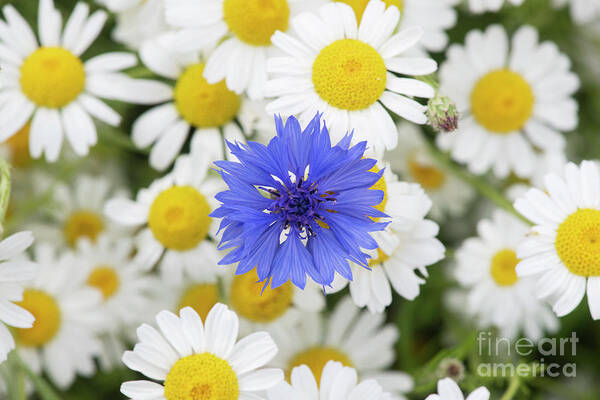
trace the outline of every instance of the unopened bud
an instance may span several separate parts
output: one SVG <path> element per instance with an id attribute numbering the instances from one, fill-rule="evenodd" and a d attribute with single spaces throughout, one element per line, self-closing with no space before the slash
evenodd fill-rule
<path id="1" fill-rule="evenodd" d="M 454 131 L 458 128 L 459 114 L 456 105 L 449 97 L 436 94 L 428 103 L 427 109 L 426 113 L 430 124 L 436 132 L 449 133 Z"/>
<path id="2" fill-rule="evenodd" d="M 10 165 L 4 160 L 0 158 L 0 236 L 3 232 L 4 224 L 6 212 L 8 208 L 10 196 L 11 188 L 10 169 Z"/>
<path id="3" fill-rule="evenodd" d="M 444 358 L 440 363 L 438 367 L 437 374 L 439 379 L 450 378 L 459 383 L 464 377 L 465 368 L 463 363 L 459 360 L 455 358 Z"/>

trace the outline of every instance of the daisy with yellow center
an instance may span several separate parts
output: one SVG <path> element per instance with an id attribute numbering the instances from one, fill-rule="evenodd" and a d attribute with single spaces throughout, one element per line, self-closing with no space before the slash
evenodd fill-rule
<path id="1" fill-rule="evenodd" d="M 82 174 L 71 184 L 60 182 L 55 184 L 52 190 L 52 207 L 48 208 L 49 217 L 47 221 L 35 223 L 32 228 L 41 240 L 54 242 L 58 241 L 72 248 L 76 247 L 78 241 L 85 239 L 95 243 L 100 235 L 120 233 L 124 230 L 104 216 L 103 211 L 104 203 L 113 196 L 125 196 L 127 191 L 110 183 L 110 175 L 102 176 L 97 176 Z M 41 182 L 38 189 L 41 195 L 45 195 L 50 181 L 48 176 L 40 177 Z"/>
<path id="2" fill-rule="evenodd" d="M 102 295 L 102 309 L 105 320 L 102 325 L 104 333 L 116 333 L 124 329 L 136 326 L 151 317 L 153 313 L 149 305 L 159 283 L 157 279 L 149 275 L 130 261 L 134 250 L 133 240 L 126 236 L 103 234 L 95 242 L 85 239 L 79 241 L 75 252 L 75 256 L 81 272 L 78 276 L 81 280 L 81 284 L 97 289 Z"/>
<path id="3" fill-rule="evenodd" d="M 140 372 L 149 378 L 162 384 L 147 380 L 124 382 L 120 391 L 130 399 L 153 398 L 169 400 L 203 399 L 234 400 L 242 398 L 252 398 L 261 399 L 260 392 L 270 389 L 283 380 L 283 371 L 273 368 L 261 368 L 271 360 L 277 352 L 277 347 L 267 332 L 256 332 L 238 341 L 238 319 L 235 313 L 220 303 L 211 308 L 204 323 L 199 315 L 190 307 L 183 308 L 178 316 L 168 311 L 162 311 L 155 317 L 159 330 L 145 324 L 140 326 L 137 331 L 139 340 L 133 351 L 126 351 L 121 360 L 131 369 Z"/>
<path id="4" fill-rule="evenodd" d="M 192 130 L 192 145 L 198 148 L 208 161 L 222 160 L 228 152 L 223 139 L 231 141 L 244 141 L 245 136 L 251 134 L 254 128 L 253 124 L 246 124 L 239 122 L 249 120 L 248 113 L 252 113 L 248 100 L 229 89 L 224 80 L 210 83 L 203 77 L 207 66 L 195 52 L 180 53 L 169 49 L 162 44 L 160 40 L 152 40 L 144 43 L 140 51 L 143 63 L 155 73 L 172 81 L 170 85 L 165 83 L 165 88 L 172 93 L 167 103 L 155 107 L 142 114 L 133 124 L 132 139 L 138 148 L 152 147 L 149 160 L 151 167 L 162 171 L 169 167 L 181 151 Z"/>
<path id="5" fill-rule="evenodd" d="M 168 30 L 165 19 L 164 12 L 164 0 L 97 0 L 97 3 L 102 4 L 110 11 L 115 14 L 116 24 L 111 36 L 117 42 L 122 43 L 133 49 L 138 50 L 144 41 L 154 38 Z"/>
<path id="6" fill-rule="evenodd" d="M 6 360 L 8 354 L 15 346 L 15 342 L 6 325 L 19 329 L 25 329 L 32 328 L 36 315 L 22 305 L 23 299 L 24 286 L 34 278 L 38 268 L 36 264 L 22 259 L 24 251 L 32 244 L 34 239 L 32 233 L 24 231 L 12 235 L 0 241 L 0 302 L 5 305 L 0 314 L 0 364 Z"/>
<path id="7" fill-rule="evenodd" d="M 317 8 L 326 0 L 207 0 L 198 4 L 194 3 L 166 0 L 166 16 L 168 24 L 178 29 L 175 33 L 167 34 L 162 41 L 184 52 L 210 49 L 216 46 L 208 58 L 203 73 L 209 83 L 216 83 L 225 80 L 228 88 L 238 94 L 247 93 L 251 99 L 261 99 L 264 95 L 264 87 L 267 79 L 266 58 L 273 50 L 271 38 L 276 31 L 286 32 L 291 26 L 292 18 L 300 12 Z"/>
<path id="8" fill-rule="evenodd" d="M 583 161 L 579 166 L 572 163 L 567 164 L 562 174 L 550 173 L 545 176 L 544 191 L 536 188 L 531 189 L 515 202 L 515 208 L 535 225 L 517 249 L 517 255 L 520 260 L 516 270 L 519 277 L 533 276 L 537 284 L 537 296 L 551 302 L 554 312 L 560 317 L 569 314 L 582 300 L 586 293 L 591 314 L 594 319 L 600 319 L 600 169 L 596 161 Z"/>
<path id="9" fill-rule="evenodd" d="M 522 178 L 531 178 L 540 167 L 546 154 L 564 152 L 565 142 L 562 132 L 571 131 L 577 126 L 577 104 L 572 96 L 579 87 L 579 79 L 570 70 L 570 62 L 551 41 L 539 43 L 537 31 L 529 26 L 522 27 L 515 33 L 510 44 L 504 28 L 494 24 L 484 32 L 473 30 L 467 35 L 465 46 L 453 45 L 448 51 L 447 60 L 440 69 L 441 91 L 455 101 L 463 118 L 455 135 L 438 135 L 437 144 L 441 149 L 449 151 L 455 160 L 466 164 L 473 173 L 482 174 L 491 169 L 497 178 L 506 178 L 511 172 Z"/>
<path id="10" fill-rule="evenodd" d="M 24 327 L 14 330 L 14 336 L 21 359 L 37 374 L 45 372 L 55 385 L 63 390 L 69 387 L 78 375 L 89 376 L 95 372 L 94 358 L 100 355 L 102 348 L 97 336 L 102 324 L 102 317 L 99 308 L 102 298 L 101 290 L 87 286 L 77 278 L 81 274 L 80 266 L 71 253 L 60 253 L 52 246 L 45 244 L 37 244 L 34 249 L 34 261 L 40 265 L 39 271 L 33 280 L 26 285 L 22 298 L 17 304 L 34 316 L 35 321 L 31 327 Z"/>
<path id="11" fill-rule="evenodd" d="M 426 267 L 444 259 L 445 247 L 436 237 L 439 229 L 436 223 L 425 218 L 431 207 L 431 201 L 420 186 L 399 181 L 388 165 L 383 176 L 374 186 L 373 190 L 382 190 L 386 195 L 378 208 L 391 217 L 385 219 L 389 224 L 387 230 L 371 233 L 379 248 L 370 252 L 371 257 L 368 270 L 355 263 L 351 263 L 354 280 L 349 282 L 351 296 L 357 306 L 362 307 L 366 306 L 372 312 L 382 312 L 392 303 L 392 289 L 406 299 L 413 300 L 420 294 L 420 285 L 424 284 L 427 273 Z M 349 283 L 343 279 L 336 279 L 332 292 L 340 290 Z"/>
<path id="12" fill-rule="evenodd" d="M 218 221 L 208 215 L 218 206 L 213 196 L 222 189 L 222 182 L 216 178 L 206 177 L 208 170 L 207 162 L 198 151 L 179 157 L 172 172 L 152 183 L 148 188 L 140 190 L 135 201 L 124 198 L 112 198 L 105 204 L 105 214 L 116 223 L 133 228 L 141 228 L 135 239 L 136 253 L 132 262 L 149 271 L 159 260 L 163 281 L 179 286 L 184 280 L 184 272 L 192 278 L 197 274 L 194 270 L 202 268 L 202 264 L 208 260 L 216 264 L 219 257 L 215 247 L 207 239 L 215 236 L 218 229 Z"/>
<path id="13" fill-rule="evenodd" d="M 389 393 L 384 393 L 383 388 L 376 380 L 370 379 L 357 383 L 358 379 L 357 371 L 343 363 L 328 360 L 323 369 L 316 373 L 306 365 L 298 366 L 291 371 L 290 383 L 282 382 L 267 392 L 269 400 L 279 400 L 289 398 L 293 398 L 305 400 L 328 400 L 343 392 L 350 399 L 375 400 L 388 400 L 393 398 Z"/>
<path id="14" fill-rule="evenodd" d="M 289 282 L 274 289 L 266 286 L 259 281 L 256 271 L 252 271 L 239 275 L 229 274 L 224 276 L 224 283 L 225 295 L 230 305 L 240 318 L 240 331 L 246 333 L 265 328 L 270 328 L 276 325 L 287 323 L 302 316 L 306 312 L 319 312 L 325 307 L 325 298 L 322 287 L 311 281 L 307 282 L 305 289 L 300 289 Z"/>
<path id="15" fill-rule="evenodd" d="M 162 101 L 168 94 L 163 87 L 152 81 L 134 80 L 119 72 L 138 64 L 135 55 L 127 53 L 108 53 L 96 56 L 84 62 L 80 57 L 99 35 L 108 15 L 100 10 L 88 16 L 90 8 L 82 2 L 76 5 L 62 32 L 62 16 L 54 6 L 53 0 L 39 0 L 39 45 L 34 33 L 12 5 L 3 7 L 5 32 L 0 40 L 6 52 L 3 62 L 3 84 L 0 90 L 4 100 L 0 109 L 0 119 L 4 122 L 0 128 L 0 141 L 5 141 L 19 131 L 31 120 L 29 140 L 29 151 L 32 157 L 39 158 L 44 154 L 49 162 L 57 161 L 65 137 L 77 155 L 84 156 L 97 141 L 96 129 L 92 117 L 114 126 L 119 124 L 121 116 L 98 98 L 142 104 L 151 104 Z"/>
<path id="16" fill-rule="evenodd" d="M 385 370 L 394 363 L 394 346 L 398 337 L 398 329 L 392 325 L 384 325 L 385 315 L 361 311 L 355 306 L 349 297 L 342 298 L 327 318 L 322 313 L 304 313 L 301 318 L 285 324 L 280 324 L 270 330 L 279 348 L 279 352 L 271 364 L 286 370 L 286 376 L 293 379 L 293 370 L 301 365 L 306 365 L 319 383 L 323 369 L 330 360 L 336 361 L 347 367 L 354 368 L 363 379 L 386 377 L 382 382 L 383 389 L 391 391 L 398 395 L 412 390 L 413 382 L 409 375 L 401 372 Z M 386 387 L 385 382 L 393 383 L 393 387 Z"/>
<path id="17" fill-rule="evenodd" d="M 398 127 L 399 137 L 399 146 L 392 152 L 387 157 L 393 170 L 399 173 L 403 180 L 419 184 L 424 190 L 433 203 L 429 214 L 435 221 L 442 221 L 447 217 L 457 217 L 462 216 L 475 196 L 474 190 L 467 184 L 453 174 L 449 173 L 436 160 L 431 154 L 420 127 L 406 123 L 399 123 Z"/>
<path id="18" fill-rule="evenodd" d="M 437 70 L 437 64 L 430 58 L 407 57 L 402 54 L 417 43 L 424 33 L 421 27 L 413 27 L 394 34 L 400 19 L 400 13 L 397 7 L 388 7 L 380 0 L 372 0 L 367 6 L 359 25 L 351 6 L 337 2 L 325 4 L 316 14 L 302 13 L 291 22 L 298 36 L 277 32 L 273 37 L 273 43 L 286 54 L 282 57 L 269 58 L 268 67 L 271 79 L 267 84 L 267 96 L 276 98 L 266 106 L 268 112 L 286 115 L 298 115 L 301 122 L 308 122 L 317 111 L 323 112 L 333 141 L 339 140 L 348 132 L 354 130 L 353 138 L 357 141 L 367 140 L 377 155 L 397 147 L 398 133 L 391 117 L 386 108 L 401 117 L 419 124 L 426 123 L 425 107 L 411 97 L 429 98 L 434 95 L 433 87 L 411 77 L 429 74 Z"/>
<path id="19" fill-rule="evenodd" d="M 417 46 L 429 51 L 441 51 L 446 47 L 448 40 L 447 35 L 445 31 L 454 27 L 457 20 L 457 13 L 453 6 L 458 4 L 460 0 L 383 0 L 387 7 L 394 7 L 398 8 L 401 14 L 399 29 L 404 29 L 416 26 L 422 26 L 424 30 L 423 38 Z M 370 0 L 332 0 L 341 2 L 351 6 L 359 23 Z"/>
<path id="20" fill-rule="evenodd" d="M 527 225 L 513 216 L 497 209 L 490 219 L 484 219 L 479 222 L 477 228 L 478 236 L 466 239 L 456 252 L 456 268 L 453 274 L 463 288 L 465 304 L 460 304 L 460 312 L 466 311 L 469 316 L 475 319 L 479 327 L 484 328 L 496 327 L 501 337 L 516 338 L 521 334 L 533 340 L 539 340 L 547 332 L 554 332 L 559 323 L 547 305 L 534 297 L 534 281 L 530 278 L 518 278 L 515 268 L 520 261 L 517 257 L 516 250 L 520 242 L 524 239 L 528 229 Z"/>

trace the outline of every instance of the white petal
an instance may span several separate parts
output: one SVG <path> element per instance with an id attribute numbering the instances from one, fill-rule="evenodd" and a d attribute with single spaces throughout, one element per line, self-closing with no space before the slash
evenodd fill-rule
<path id="1" fill-rule="evenodd" d="M 110 72 L 123 70 L 137 65 L 137 58 L 133 53 L 117 52 L 110 53 L 107 53 L 96 56 L 85 62 L 85 68 L 87 72 Z"/>
<path id="2" fill-rule="evenodd" d="M 115 198 L 108 201 L 105 206 L 104 212 L 109 218 L 118 223 L 129 226 L 134 226 L 144 224 L 148 218 L 148 208 L 132 200 L 124 198 Z"/>
<path id="3" fill-rule="evenodd" d="M 80 30 L 79 34 L 70 49 L 75 55 L 79 55 L 83 54 L 99 35 L 107 19 L 107 15 L 105 11 L 98 10 L 91 15 Z"/>
<path id="4" fill-rule="evenodd" d="M 112 126 L 118 126 L 121 120 L 121 116 L 117 112 L 107 105 L 102 101 L 95 97 L 84 93 L 79 96 L 77 100 L 81 105 L 89 114 L 103 122 Z"/>
<path id="5" fill-rule="evenodd" d="M 263 369 L 251 372 L 239 378 L 239 386 L 241 391 L 260 391 L 269 389 L 283 381 L 284 375 L 282 369 L 271 368 Z"/>
<path id="6" fill-rule="evenodd" d="M 587 297 L 588 303 L 592 317 L 595 321 L 596 320 L 600 319 L 600 277 L 589 277 L 587 284 Z"/>
<path id="7" fill-rule="evenodd" d="M 120 390 L 124 395 L 130 398 L 138 400 L 152 400 L 159 399 L 164 397 L 164 387 L 157 383 L 149 381 L 130 381 L 122 383 Z"/>
<path id="8" fill-rule="evenodd" d="M 63 139 L 63 128 L 59 112 L 54 109 L 39 108 L 33 118 L 30 131 L 30 152 L 33 158 L 39 158 L 44 151 L 46 158 L 49 162 L 57 161 Z"/>

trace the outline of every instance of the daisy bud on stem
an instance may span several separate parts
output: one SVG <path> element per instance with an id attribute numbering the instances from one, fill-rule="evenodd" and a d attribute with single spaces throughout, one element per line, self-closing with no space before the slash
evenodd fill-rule
<path id="1" fill-rule="evenodd" d="M 429 100 L 426 113 L 429 123 L 436 132 L 448 133 L 452 132 L 458 128 L 459 114 L 456 105 L 449 97 L 440 95 L 438 91 L 433 98 Z"/>
<path id="2" fill-rule="evenodd" d="M 461 360 L 454 358 L 444 358 L 440 363 L 438 367 L 437 374 L 439 379 L 448 378 L 452 378 L 455 382 L 459 382 L 464 379 L 465 373 L 465 367 Z"/>
<path id="3" fill-rule="evenodd" d="M 4 160 L 0 158 L 0 236 L 3 232 L 4 228 L 4 223 L 5 217 L 9 202 L 10 196 L 11 187 L 10 174 L 10 164 Z"/>

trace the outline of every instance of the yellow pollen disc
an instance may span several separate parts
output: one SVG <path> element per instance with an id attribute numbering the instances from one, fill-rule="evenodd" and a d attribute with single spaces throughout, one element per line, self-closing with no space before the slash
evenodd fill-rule
<path id="1" fill-rule="evenodd" d="M 570 272 L 576 275 L 588 277 L 593 276 L 600 276 L 600 210 L 592 209 L 580 209 L 567 217 L 560 225 L 557 231 L 555 242 L 555 247 L 560 258 Z"/>
<path id="2" fill-rule="evenodd" d="M 287 0 L 225 0 L 223 6 L 224 19 L 229 28 L 237 37 L 241 41 L 247 44 L 257 46 L 267 46 L 271 45 L 271 36 L 278 30 L 283 32 L 287 31 L 290 13 L 289 5 Z"/>
<path id="3" fill-rule="evenodd" d="M 292 304 L 293 294 L 293 289 L 292 284 L 288 282 L 281 286 L 274 289 L 268 287 L 263 290 L 264 283 L 258 281 L 258 276 L 256 271 L 251 271 L 245 274 L 237 275 L 233 278 L 231 286 L 230 302 L 240 316 L 255 322 L 264 323 L 274 321 L 285 313 Z"/>
<path id="4" fill-rule="evenodd" d="M 286 373 L 289 379 L 289 377 L 293 368 L 301 365 L 305 365 L 309 367 L 316 379 L 317 384 L 319 384 L 324 366 L 331 360 L 341 362 L 344 366 L 353 367 L 353 363 L 347 355 L 335 348 L 322 346 L 316 346 L 308 349 L 294 356 L 290 362 Z"/>
<path id="5" fill-rule="evenodd" d="M 384 195 L 382 201 L 377 205 L 373 207 L 382 212 L 385 212 L 385 208 L 387 204 L 388 197 L 387 188 L 387 184 L 383 173 L 380 178 L 370 189 L 373 190 L 379 190 L 383 191 Z M 380 173 L 379 167 L 375 166 L 369 171 L 375 173 Z M 375 222 L 380 218 L 374 218 Z"/>
<path id="6" fill-rule="evenodd" d="M 184 120 L 195 127 L 201 128 L 222 126 L 233 120 L 239 110 L 240 104 L 240 97 L 236 94 L 227 88 L 225 81 L 222 81 L 215 84 L 209 84 L 203 76 L 204 64 L 197 64 L 189 67 L 184 71 L 177 81 L 174 91 L 175 104 L 179 113 Z"/>
<path id="7" fill-rule="evenodd" d="M 94 242 L 99 234 L 104 231 L 104 224 L 102 218 L 96 213 L 84 210 L 80 210 L 72 213 L 68 218 L 63 228 L 65 237 L 70 246 L 74 246 L 80 238 L 85 237 Z"/>
<path id="8" fill-rule="evenodd" d="M 34 103 L 39 106 L 51 108 L 60 108 L 75 100 L 84 89 L 86 76 L 83 64 L 79 58 L 64 48 L 58 47 L 41 47 L 30 55 L 22 64 L 20 82 L 23 93 Z"/>
<path id="9" fill-rule="evenodd" d="M 168 400 L 237 400 L 239 395 L 239 385 L 237 375 L 231 367 L 228 362 L 210 353 L 202 353 L 200 354 L 195 354 L 179 359 L 173 366 L 168 373 L 164 383 L 164 397 Z"/>
<path id="10" fill-rule="evenodd" d="M 444 172 L 434 166 L 422 164 L 412 158 L 408 163 L 408 166 L 410 173 L 417 182 L 424 188 L 429 190 L 433 190 L 438 189 L 444 184 L 445 180 L 445 176 Z"/>
<path id="11" fill-rule="evenodd" d="M 371 268 L 380 265 L 389 259 L 391 257 L 386 254 L 379 248 L 377 249 L 378 255 L 377 253 L 377 258 L 373 259 L 369 259 L 369 265 Z"/>
<path id="12" fill-rule="evenodd" d="M 61 320 L 61 315 L 59 307 L 55 299 L 43 291 L 35 289 L 26 289 L 23 294 L 23 300 L 16 304 L 30 312 L 35 318 L 32 328 L 15 328 L 16 338 L 21 345 L 28 347 L 34 347 L 41 346 L 53 339 L 59 329 Z"/>
<path id="13" fill-rule="evenodd" d="M 188 288 L 180 298 L 177 308 L 178 311 L 186 307 L 191 307 L 198 313 L 203 320 L 205 320 L 210 310 L 218 301 L 218 288 L 216 284 L 196 284 Z"/>
<path id="14" fill-rule="evenodd" d="M 29 151 L 29 145 L 30 123 L 26 123 L 23 127 L 8 139 L 7 139 L 5 143 L 10 150 L 11 164 L 16 167 L 25 167 L 30 163 L 31 159 Z"/>
<path id="15" fill-rule="evenodd" d="M 312 80 L 316 91 L 322 99 L 332 106 L 345 110 L 359 110 L 366 109 L 378 100 L 384 92 L 386 84 L 386 68 L 383 58 L 372 46 L 361 41 L 353 39 L 342 39 L 334 42 L 321 50 L 314 62 L 312 70 Z"/>
<path id="16" fill-rule="evenodd" d="M 100 265 L 92 270 L 87 281 L 87 285 L 97 288 L 103 295 L 104 299 L 107 299 L 114 295 L 120 284 L 120 279 L 113 267 L 106 265 Z"/>
<path id="17" fill-rule="evenodd" d="M 501 286 L 510 286 L 515 284 L 518 280 L 516 272 L 516 266 L 520 261 L 517 257 L 515 251 L 509 249 L 505 249 L 497 252 L 492 258 L 490 272 L 495 282 Z"/>
<path id="18" fill-rule="evenodd" d="M 156 239 L 167 248 L 180 251 L 188 250 L 196 247 L 207 236 L 211 220 L 209 216 L 211 210 L 208 202 L 204 196 L 194 188 L 190 186 L 175 186 L 161 192 L 154 201 L 149 211 L 149 226 Z"/>
<path id="19" fill-rule="evenodd" d="M 357 21 L 361 22 L 360 21 L 368 3 L 369 3 L 369 0 L 338 0 L 338 1 L 346 4 L 351 6 L 356 14 Z M 396 6 L 401 12 L 403 9 L 403 0 L 382 0 L 388 6 Z"/>
<path id="20" fill-rule="evenodd" d="M 471 94 L 471 104 L 472 112 L 476 120 L 489 131 L 500 134 L 505 134 L 513 132 L 522 128 L 532 114 L 534 105 L 534 95 L 531 87 L 519 74 L 507 69 L 499 69 L 491 72 L 481 78 L 476 84 Z"/>

